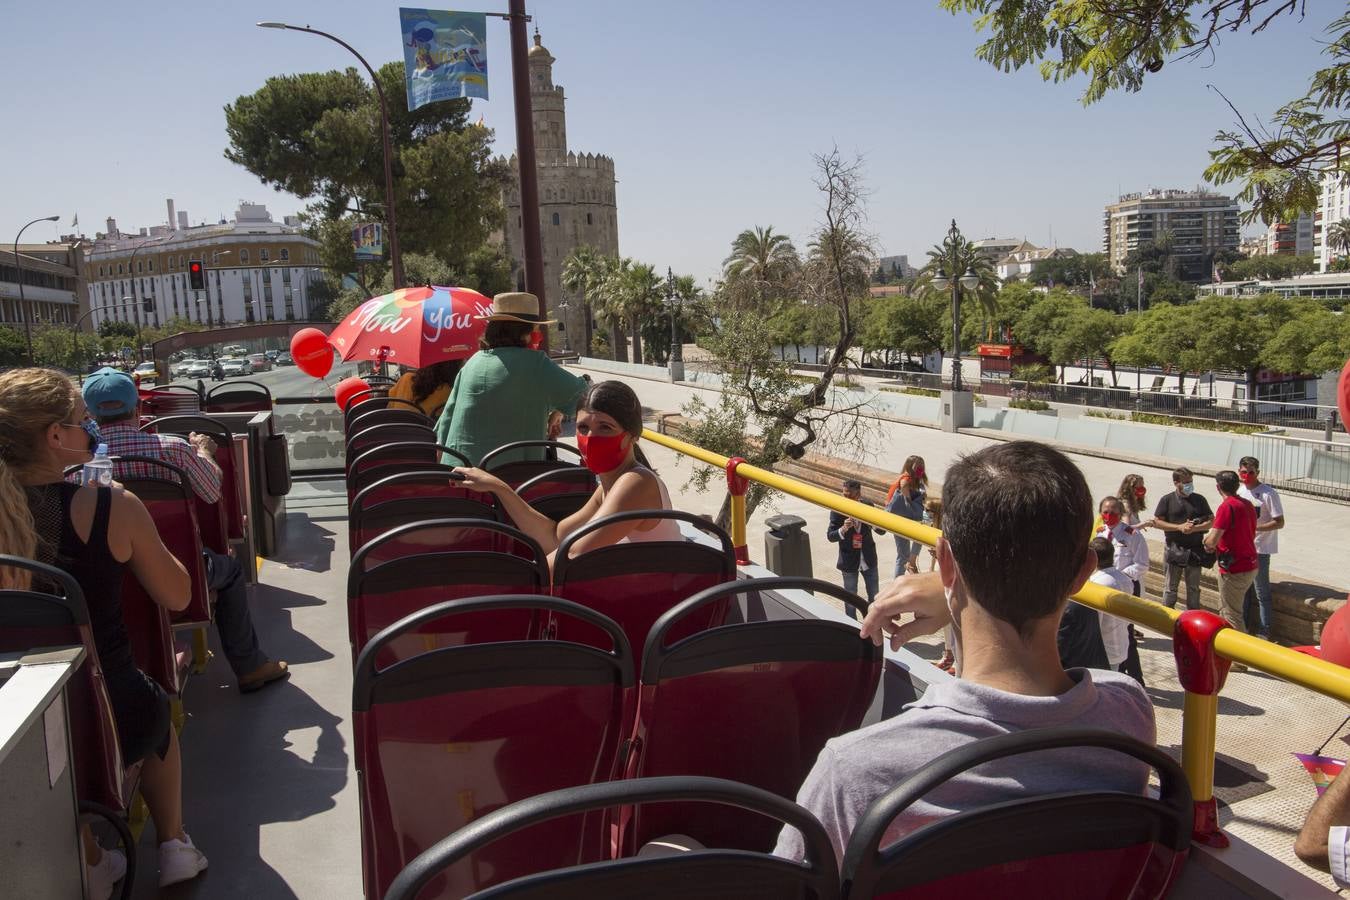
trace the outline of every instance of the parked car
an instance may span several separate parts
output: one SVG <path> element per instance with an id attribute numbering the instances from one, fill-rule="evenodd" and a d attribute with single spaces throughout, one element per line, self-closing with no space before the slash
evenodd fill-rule
<path id="1" fill-rule="evenodd" d="M 181 377 L 192 378 L 207 378 L 212 376 L 212 366 L 210 361 L 201 359 L 191 360 L 184 364 L 184 368 Z"/>
<path id="2" fill-rule="evenodd" d="M 227 378 L 233 376 L 250 375 L 253 371 L 252 364 L 248 358 L 231 358 L 219 360 L 220 369 L 222 376 Z"/>
<path id="3" fill-rule="evenodd" d="M 251 365 L 252 372 L 264 372 L 271 371 L 273 367 L 272 361 L 265 353 L 258 353 L 247 356 L 247 358 Z"/>
<path id="4" fill-rule="evenodd" d="M 275 362 L 278 357 L 282 351 L 278 350 L 268 350 L 263 353 L 268 359 Z"/>
<path id="5" fill-rule="evenodd" d="M 156 365 L 153 361 L 146 361 L 137 365 L 133 371 L 133 375 L 138 377 L 143 380 L 147 380 L 152 381 L 157 380 L 158 372 Z"/>
<path id="6" fill-rule="evenodd" d="M 275 360 L 275 364 L 278 366 L 294 366 L 295 364 L 292 355 L 286 351 L 280 351 Z"/>

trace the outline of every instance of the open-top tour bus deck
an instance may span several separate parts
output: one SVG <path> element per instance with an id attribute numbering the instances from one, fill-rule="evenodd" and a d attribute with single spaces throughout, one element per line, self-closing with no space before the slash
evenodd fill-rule
<path id="1" fill-rule="evenodd" d="M 862 820 L 839 867 L 819 825 L 791 802 L 825 739 L 890 716 L 948 675 L 929 663 L 934 646 L 875 649 L 842 610 L 854 598 L 826 582 L 780 577 L 749 561 L 743 503 L 733 498 L 730 534 L 692 512 L 675 514 L 683 541 L 613 546 L 563 559 L 551 576 L 540 551 L 491 503 L 448 482 L 423 424 L 372 392 L 343 411 L 294 368 L 213 386 L 182 382 L 156 390 L 147 429 L 215 432 L 228 487 L 220 505 L 197 502 L 171 471 L 157 484 L 139 484 L 169 544 L 187 561 L 204 545 L 231 548 L 250 574 L 252 615 L 268 654 L 291 663 L 293 678 L 255 696 L 239 696 L 210 631 L 211 599 L 203 583 L 177 623 L 126 592 L 138 663 L 171 692 L 183 747 L 185 821 L 212 864 L 200 878 L 165 891 L 163 896 L 301 898 L 485 896 L 1004 897 L 1333 897 L 1331 881 L 1294 860 L 1291 843 L 1313 794 L 1305 779 L 1278 774 L 1295 734 L 1323 732 L 1350 694 L 1349 671 L 1140 599 L 1089 586 L 1077 601 L 1129 618 L 1142 630 L 1144 663 L 1159 720 L 1158 750 L 1088 732 L 1023 733 L 942 757 Z M 140 875 L 123 896 L 156 897 L 154 841 L 108 725 L 79 589 L 12 599 L 0 613 L 0 787 L 7 802 L 0 851 L 6 897 L 79 897 L 77 814 L 93 822 L 105 845 L 138 840 Z M 1153 797 L 1065 794 L 967 814 L 878 849 L 893 814 L 946 778 L 991 757 L 1080 744 L 1133 754 L 1154 768 Z M 931 544 L 936 531 L 649 431 L 648 446 L 659 467 L 675 456 L 726 469 L 734 497 L 753 481 Z M 583 502 L 591 480 L 561 447 L 552 461 L 510 470 L 523 497 L 557 517 Z M 783 823 L 804 832 L 809 859 L 800 865 L 767 855 Z M 284 347 L 289 326 L 262 326 L 224 339 L 255 352 Z M 675 856 L 634 857 L 639 848 L 666 835 L 690 835 L 708 849 Z M 1254 670 L 1224 679 L 1229 659 Z M 372 426 L 388 437 L 348 444 Z"/>

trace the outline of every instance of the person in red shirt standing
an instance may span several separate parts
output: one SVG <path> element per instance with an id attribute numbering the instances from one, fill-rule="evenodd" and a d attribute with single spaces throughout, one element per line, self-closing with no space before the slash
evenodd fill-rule
<path id="1" fill-rule="evenodd" d="M 1243 608 L 1245 593 L 1254 581 L 1258 566 L 1255 542 L 1257 515 L 1255 508 L 1238 494 L 1240 483 L 1237 473 L 1232 470 L 1223 470 L 1216 474 L 1216 487 L 1224 498 L 1215 513 L 1212 525 L 1203 542 L 1206 549 L 1216 552 L 1218 559 L 1221 606 L 1221 615 L 1230 627 L 1245 631 Z"/>

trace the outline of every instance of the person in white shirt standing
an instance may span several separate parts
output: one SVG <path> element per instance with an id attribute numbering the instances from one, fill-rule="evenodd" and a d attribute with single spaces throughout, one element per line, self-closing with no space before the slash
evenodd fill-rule
<path id="1" fill-rule="evenodd" d="M 1259 461 L 1255 457 L 1247 456 L 1240 459 L 1238 475 L 1242 483 L 1237 495 L 1252 504 L 1258 513 L 1255 541 L 1258 563 L 1257 574 L 1244 599 L 1244 620 L 1250 622 L 1252 604 L 1257 606 L 1258 621 L 1257 636 L 1266 640 L 1270 640 L 1272 605 L 1270 583 L 1270 557 L 1278 551 L 1278 531 L 1284 527 L 1285 518 L 1280 497 L 1274 488 L 1259 479 Z"/>
<path id="2" fill-rule="evenodd" d="M 1127 670 L 1126 665 L 1133 637 L 1127 621 L 1111 614 L 1099 612 L 1100 631 L 1108 662 L 1111 668 L 1137 678 L 1142 686 L 1142 678 Z M 1093 583 L 1128 594 L 1132 592 L 1133 582 L 1114 565 L 1115 549 L 1112 541 L 1104 537 L 1094 537 L 1089 544 L 1089 549 L 1097 555 L 1097 569 L 1088 579 Z"/>
<path id="3" fill-rule="evenodd" d="M 1110 541 L 1114 552 L 1114 567 L 1124 578 L 1129 585 L 1121 590 L 1137 597 L 1142 596 L 1142 581 L 1149 569 L 1150 557 L 1148 545 L 1142 534 L 1142 526 L 1133 526 L 1124 522 L 1124 507 L 1120 500 L 1112 495 L 1102 499 L 1098 509 L 1103 523 L 1093 536 Z M 1118 670 L 1136 679 L 1139 683 L 1143 684 L 1142 670 L 1133 629 L 1122 623 L 1127 633 L 1127 654 L 1125 660 L 1118 666 Z M 1104 621 L 1103 626 L 1103 636 L 1106 641 Z"/>

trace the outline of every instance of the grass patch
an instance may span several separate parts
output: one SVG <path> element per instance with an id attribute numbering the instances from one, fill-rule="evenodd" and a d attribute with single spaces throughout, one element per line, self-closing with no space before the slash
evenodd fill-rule
<path id="1" fill-rule="evenodd" d="M 1199 430 L 1246 434 L 1260 433 L 1267 430 L 1266 426 L 1260 425 L 1213 420 L 1153 413 L 1134 412 L 1126 414 L 1092 410 L 1087 410 L 1084 414 L 1089 417 L 1195 429 Z"/>

